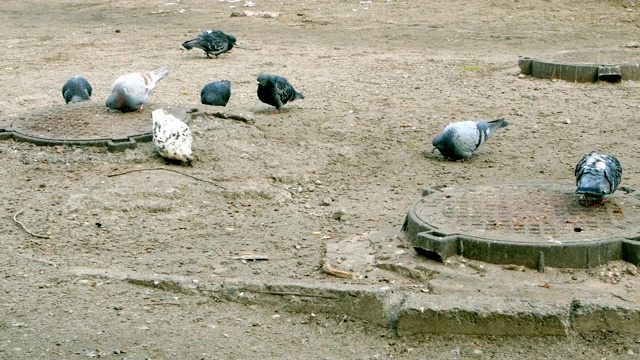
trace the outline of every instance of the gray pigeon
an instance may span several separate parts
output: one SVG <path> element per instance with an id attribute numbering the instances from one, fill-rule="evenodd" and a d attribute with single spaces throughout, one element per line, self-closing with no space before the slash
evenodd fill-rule
<path id="1" fill-rule="evenodd" d="M 231 86 L 230 81 L 226 80 L 218 81 L 207 83 L 201 91 L 201 103 L 206 105 L 221 106 L 225 106 L 229 100 L 231 93 Z"/>
<path id="2" fill-rule="evenodd" d="M 88 81 L 84 78 L 80 76 L 74 76 L 65 82 L 62 88 L 62 93 L 66 103 L 73 102 L 77 102 L 89 100 L 91 96 L 92 92 L 92 88 Z"/>
<path id="3" fill-rule="evenodd" d="M 158 81 L 168 74 L 169 70 L 165 68 L 161 68 L 153 72 L 139 72 L 123 75 L 117 78 L 112 85 L 112 92 L 106 102 L 106 106 L 112 109 L 124 112 L 131 111 L 142 111 L 144 105 L 148 100 Z"/>
<path id="4" fill-rule="evenodd" d="M 442 155 L 453 160 L 459 160 L 471 157 L 476 150 L 484 143 L 499 129 L 507 126 L 508 122 L 502 118 L 492 121 L 463 121 L 450 124 L 444 128 L 443 132 L 437 135 L 433 140 L 433 146 L 439 150 Z"/>
<path id="5" fill-rule="evenodd" d="M 201 33 L 197 38 L 184 42 L 182 45 L 185 49 L 190 50 L 194 48 L 198 48 L 204 50 L 209 59 L 213 54 L 217 59 L 220 54 L 227 52 L 232 49 L 236 42 L 235 36 L 226 34 L 218 30 L 209 30 Z"/>
<path id="6" fill-rule="evenodd" d="M 613 156 L 605 154 L 589 153 L 580 160 L 575 169 L 576 183 L 577 189 L 574 193 L 584 195 L 586 206 L 601 205 L 605 202 L 604 196 L 615 192 L 621 182 L 622 168 L 618 160 Z"/>
<path id="7" fill-rule="evenodd" d="M 299 99 L 304 99 L 303 93 L 298 93 L 289 83 L 285 78 L 275 75 L 260 74 L 257 78 L 258 84 L 257 95 L 260 100 L 265 103 L 276 107 L 275 113 L 285 104 L 290 101 L 293 101 Z"/>

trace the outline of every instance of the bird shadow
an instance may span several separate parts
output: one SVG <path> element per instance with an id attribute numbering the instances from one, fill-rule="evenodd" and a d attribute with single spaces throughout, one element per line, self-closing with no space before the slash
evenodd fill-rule
<path id="1" fill-rule="evenodd" d="M 278 110 L 276 110 L 272 107 L 270 108 L 264 108 L 256 109 L 253 114 L 267 115 L 271 115 L 288 114 L 293 113 L 301 109 L 294 107 L 286 108 L 282 108 Z"/>

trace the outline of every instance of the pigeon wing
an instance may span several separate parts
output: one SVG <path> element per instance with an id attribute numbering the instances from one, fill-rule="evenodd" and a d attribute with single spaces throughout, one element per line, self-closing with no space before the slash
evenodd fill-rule
<path id="1" fill-rule="evenodd" d="M 622 168 L 618 160 L 614 157 L 610 155 L 603 155 L 606 164 L 604 174 L 607 181 L 609 185 L 609 191 L 606 193 L 611 194 L 616 191 L 621 181 Z"/>
<path id="2" fill-rule="evenodd" d="M 486 141 L 486 128 L 476 122 L 470 121 L 466 121 L 454 124 L 452 140 L 456 150 L 454 151 L 460 156 L 466 158 L 471 157 L 472 155 L 483 142 Z"/>
<path id="3" fill-rule="evenodd" d="M 282 103 L 285 104 L 294 98 L 296 92 L 286 79 L 281 77 L 277 77 L 275 81 L 275 88 L 277 95 Z"/>

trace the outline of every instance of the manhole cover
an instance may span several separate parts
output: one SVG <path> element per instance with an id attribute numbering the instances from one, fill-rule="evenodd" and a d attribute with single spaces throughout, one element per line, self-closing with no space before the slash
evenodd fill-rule
<path id="1" fill-rule="evenodd" d="M 409 210 L 404 228 L 413 246 L 440 260 L 456 255 L 498 264 L 517 264 L 532 267 L 543 265 L 555 267 L 593 267 L 611 260 L 622 259 L 638 265 L 640 249 L 640 212 L 640 199 L 633 190 L 616 192 L 605 205 L 597 207 L 586 207 L 580 204 L 578 195 L 574 193 L 575 187 L 564 185 L 546 185 L 517 184 L 513 185 L 487 185 L 472 187 L 447 187 L 436 190 L 425 191 L 425 196 Z"/>
<path id="2" fill-rule="evenodd" d="M 518 63 L 522 74 L 547 79 L 560 79 L 573 82 L 595 82 L 599 80 L 613 82 L 618 82 L 622 80 L 640 80 L 640 48 L 620 48 L 618 49 L 589 49 L 565 51 L 534 57 L 520 57 Z"/>
<path id="3" fill-rule="evenodd" d="M 186 111 L 179 108 L 154 104 L 145 104 L 145 111 L 124 113 L 117 111 L 109 110 L 104 104 L 89 101 L 79 103 L 56 106 L 17 116 L 8 128 L 0 129 L 0 139 L 7 139 L 12 138 L 17 141 L 31 142 L 38 145 L 64 145 L 106 146 L 113 151 L 136 147 L 137 142 L 146 142 L 152 140 L 151 127 L 151 111 L 161 107 L 185 121 L 190 119 Z"/>

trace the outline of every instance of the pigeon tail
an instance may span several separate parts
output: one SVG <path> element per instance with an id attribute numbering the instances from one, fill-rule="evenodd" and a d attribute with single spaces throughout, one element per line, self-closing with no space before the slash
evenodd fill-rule
<path id="1" fill-rule="evenodd" d="M 605 195 L 605 193 L 600 187 L 594 186 L 590 183 L 589 186 L 579 186 L 575 192 L 577 194 L 581 194 L 590 195 L 596 197 L 601 197 Z"/>
<path id="2" fill-rule="evenodd" d="M 499 129 L 508 126 L 509 124 L 504 118 L 500 118 L 492 121 L 486 123 L 488 124 L 488 125 L 491 130 L 491 133 L 493 133 L 497 131 Z"/>
<path id="3" fill-rule="evenodd" d="M 165 67 L 161 67 L 154 72 L 154 75 L 157 77 L 156 82 L 160 80 L 166 76 L 169 72 L 169 70 Z"/>
<path id="4" fill-rule="evenodd" d="M 198 38 L 187 41 L 185 41 L 182 45 L 185 49 L 190 50 L 192 49 L 197 45 L 195 44 L 199 44 L 199 40 Z"/>

